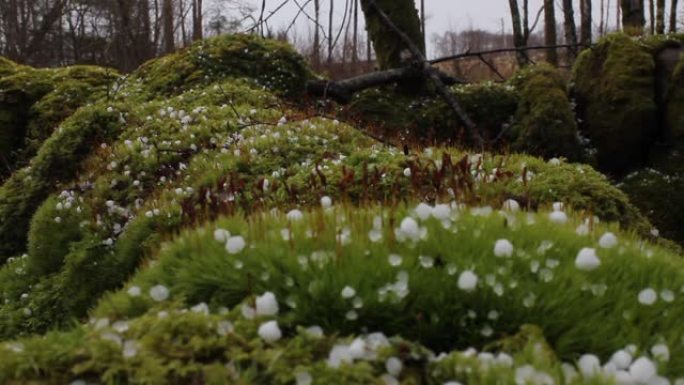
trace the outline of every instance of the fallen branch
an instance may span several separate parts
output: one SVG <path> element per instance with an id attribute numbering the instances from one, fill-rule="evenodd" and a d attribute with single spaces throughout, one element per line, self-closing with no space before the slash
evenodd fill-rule
<path id="1" fill-rule="evenodd" d="M 373 72 L 342 80 L 337 81 L 329 80 L 313 80 L 308 82 L 307 87 L 308 94 L 319 97 L 329 98 L 341 103 L 349 103 L 356 92 L 366 89 L 383 85 L 399 82 L 403 80 L 415 77 L 420 70 L 414 67 L 403 67 L 401 68 Z M 433 72 L 440 78 L 442 82 L 448 85 L 452 85 L 458 83 L 466 83 L 462 80 L 456 79 L 436 69 L 431 67 L 428 72 Z"/>
<path id="2" fill-rule="evenodd" d="M 576 44 L 547 45 L 539 46 L 534 46 L 514 48 L 504 48 L 484 51 L 472 52 L 468 51 L 463 53 L 438 58 L 429 61 L 430 64 L 436 64 L 449 61 L 472 57 L 478 57 L 482 55 L 515 52 L 523 52 L 531 50 L 543 50 L 557 48 L 570 48 L 585 47 L 589 49 L 590 45 L 580 43 Z"/>

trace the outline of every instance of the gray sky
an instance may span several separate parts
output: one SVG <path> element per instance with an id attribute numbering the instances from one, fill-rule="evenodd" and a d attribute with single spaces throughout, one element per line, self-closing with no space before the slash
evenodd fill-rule
<path id="1" fill-rule="evenodd" d="M 502 20 L 505 30 L 510 31 L 510 18 L 508 0 L 425 0 L 426 5 L 428 42 L 430 42 L 432 34 L 440 34 L 448 30 L 459 31 L 473 28 L 477 28 L 492 31 L 500 31 L 502 27 Z M 271 19 L 273 24 L 289 24 L 298 10 L 295 0 L 291 0 L 289 4 L 284 7 Z M 306 37 L 308 24 L 305 16 L 300 16 L 297 26 L 297 32 L 302 40 Z M 341 22 L 345 0 L 335 0 L 334 5 L 338 23 Z M 541 6 L 543 0 L 530 0 L 530 15 L 532 19 Z M 605 0 L 605 4 L 611 3 L 609 26 L 613 26 L 615 22 L 615 5 L 617 0 Z M 266 0 L 266 14 L 281 4 L 284 0 Z M 329 0 L 323 0 L 322 20 L 327 20 Z M 599 7 L 599 1 L 594 1 L 595 22 L 598 26 L 600 14 Z M 562 19 L 560 0 L 556 0 L 557 4 L 557 17 L 560 23 Z M 261 7 L 261 0 L 248 0 L 256 8 Z M 313 14 L 313 1 L 305 8 Z M 576 6 L 576 13 L 579 14 L 579 0 L 575 0 Z M 305 4 L 307 0 L 296 0 L 301 4 Z"/>

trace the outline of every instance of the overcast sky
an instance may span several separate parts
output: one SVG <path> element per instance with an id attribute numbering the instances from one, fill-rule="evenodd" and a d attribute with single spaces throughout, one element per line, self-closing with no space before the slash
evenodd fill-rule
<path id="1" fill-rule="evenodd" d="M 430 42 L 432 34 L 440 34 L 449 30 L 458 31 L 468 29 L 483 29 L 496 32 L 501 31 L 502 23 L 506 31 L 510 31 L 511 26 L 508 0 L 425 0 L 427 20 L 427 30 L 428 42 Z M 298 10 L 295 0 L 291 0 L 288 5 L 284 7 L 271 19 L 273 24 L 289 24 Z M 335 12 L 338 18 L 337 23 L 341 22 L 344 8 L 345 0 L 334 0 Z M 530 15 L 532 19 L 542 4 L 542 0 L 530 0 Z M 285 0 L 266 0 L 266 14 L 280 5 Z M 307 21 L 305 16 L 299 16 L 298 32 L 306 36 Z M 615 5 L 617 0 L 605 0 L 611 3 L 609 24 L 613 26 L 615 22 Z M 328 0 L 322 0 L 321 4 L 325 7 L 322 13 L 322 19 L 327 21 Z M 595 1 L 595 23 L 598 24 L 599 18 L 599 1 Z M 560 0 L 556 0 L 557 6 L 557 18 L 560 22 L 562 18 Z M 261 6 L 261 0 L 248 0 L 257 9 Z M 305 8 L 312 12 L 313 8 L 312 2 Z M 576 13 L 579 14 L 579 1 L 576 0 Z M 300 4 L 305 4 L 308 0 L 296 0 Z M 420 1 L 416 1 L 417 7 Z"/>

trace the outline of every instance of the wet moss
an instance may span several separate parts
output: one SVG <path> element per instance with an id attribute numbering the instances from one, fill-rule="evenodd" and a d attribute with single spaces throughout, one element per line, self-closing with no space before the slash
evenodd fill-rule
<path id="1" fill-rule="evenodd" d="M 567 94 L 567 86 L 559 71 L 548 65 L 538 65 L 529 67 L 521 71 L 511 80 L 511 84 L 518 90 L 520 97 L 514 123 L 508 135 L 510 139 L 512 151 L 520 152 L 540 156 L 545 158 L 564 157 L 577 162 L 582 157 L 574 111 Z"/>
<path id="2" fill-rule="evenodd" d="M 11 75 L 12 74 L 17 71 L 17 69 L 18 65 L 12 61 L 6 58 L 0 56 L 0 78 Z"/>
<path id="3" fill-rule="evenodd" d="M 305 91 L 307 81 L 311 73 L 303 58 L 290 46 L 284 43 L 265 39 L 252 35 L 226 35 L 205 40 L 176 53 L 152 60 L 135 71 L 130 80 L 133 85 L 143 82 L 143 93 L 149 97 L 177 94 L 199 84 L 213 83 L 228 78 L 248 78 L 265 87 L 279 94 L 287 96 L 299 95 Z"/>
<path id="4" fill-rule="evenodd" d="M 580 130 L 592 140 L 592 145 L 598 150 L 597 159 L 600 170 L 618 174 L 623 173 L 646 162 L 649 148 L 658 133 L 657 122 L 657 107 L 655 101 L 655 62 L 651 53 L 636 40 L 626 35 L 617 33 L 600 40 L 593 48 L 584 51 L 578 58 L 573 69 L 572 83 L 574 96 L 578 105 L 578 115 L 581 120 Z"/>

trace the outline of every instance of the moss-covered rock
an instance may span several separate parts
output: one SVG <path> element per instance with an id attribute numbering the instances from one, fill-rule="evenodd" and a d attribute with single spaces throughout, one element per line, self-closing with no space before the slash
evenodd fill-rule
<path id="1" fill-rule="evenodd" d="M 213 83 L 226 78 L 252 78 L 256 83 L 282 95 L 293 96 L 303 93 L 311 73 L 304 59 L 289 44 L 245 34 L 246 35 L 225 35 L 208 39 L 177 52 L 148 62 L 133 73 L 130 82 L 135 85 L 142 83 L 143 93 L 150 97 L 177 94 L 199 84 Z"/>
<path id="2" fill-rule="evenodd" d="M 684 55 L 683 55 L 676 66 L 670 82 L 666 108 L 667 114 L 665 118 L 670 131 L 671 139 L 676 142 L 684 140 Z"/>
<path id="3" fill-rule="evenodd" d="M 18 162 L 22 166 L 34 155 L 44 140 L 48 138 L 61 121 L 72 114 L 79 106 L 96 101 L 105 95 L 108 87 L 119 75 L 115 70 L 91 66 L 73 66 L 56 69 L 35 69 L 24 66 L 14 74 L 0 79 L 0 153 L 4 155 L 0 161 L 3 165 L 0 175 L 0 182 L 8 175 L 7 170 L 16 170 Z"/>
<path id="4" fill-rule="evenodd" d="M 581 120 L 580 128 L 590 139 L 598 151 L 597 158 L 599 169 L 619 174 L 639 166 L 645 164 L 650 146 L 658 134 L 657 119 L 657 108 L 655 100 L 655 62 L 652 54 L 636 40 L 626 35 L 617 33 L 606 37 L 580 55 L 573 69 L 573 93 L 578 105 L 578 114 Z"/>
<path id="5" fill-rule="evenodd" d="M 572 160 L 580 160 L 582 156 L 574 111 L 567 94 L 567 86 L 559 71 L 549 65 L 537 65 L 521 70 L 511 81 L 512 85 L 520 92 L 520 98 L 514 123 L 510 133 L 512 149 L 516 151 L 537 155 L 547 158 L 558 157 L 565 157 Z"/>

